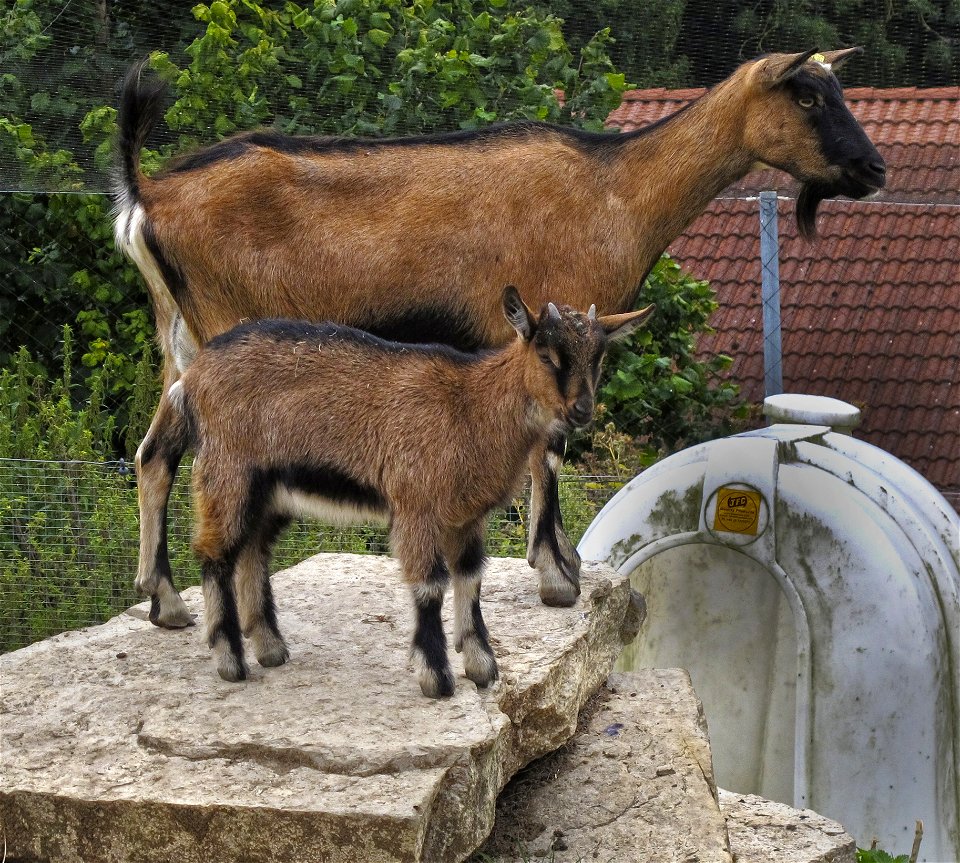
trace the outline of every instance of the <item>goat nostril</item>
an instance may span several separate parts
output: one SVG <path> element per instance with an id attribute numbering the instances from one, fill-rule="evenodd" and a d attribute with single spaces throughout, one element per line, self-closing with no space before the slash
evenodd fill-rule
<path id="1" fill-rule="evenodd" d="M 884 175 L 886 172 L 886 164 L 881 156 L 876 158 L 866 158 L 855 160 L 853 164 L 858 169 L 879 175 Z"/>
<path id="2" fill-rule="evenodd" d="M 591 420 L 593 412 L 592 405 L 586 406 L 576 403 L 569 413 L 570 420 L 579 426 L 585 425 Z"/>

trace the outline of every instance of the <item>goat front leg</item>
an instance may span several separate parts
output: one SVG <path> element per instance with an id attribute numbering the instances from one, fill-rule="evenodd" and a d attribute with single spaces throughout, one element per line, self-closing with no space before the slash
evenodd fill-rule
<path id="1" fill-rule="evenodd" d="M 134 583 L 138 593 L 151 597 L 150 621 L 157 626 L 167 628 L 180 628 L 193 625 L 193 619 L 175 587 L 169 560 L 167 538 L 167 511 L 171 489 L 187 443 L 177 431 L 179 423 L 176 412 L 165 393 L 145 438 L 136 454 L 135 461 L 138 489 L 138 501 L 140 520 L 140 538 L 138 572 Z"/>
<path id="2" fill-rule="evenodd" d="M 558 478 L 566 447 L 566 437 L 561 434 L 553 434 L 545 446 L 532 451 L 529 461 L 532 480 L 530 524 L 527 560 L 538 571 L 540 582 L 539 591 L 542 603 L 552 606 L 572 606 L 580 594 L 579 574 L 581 560 L 579 554 L 564 532 L 559 502 Z"/>
<path id="3" fill-rule="evenodd" d="M 395 554 L 402 564 L 404 578 L 410 587 L 415 609 L 416 623 L 411 649 L 411 656 L 422 693 L 429 698 L 450 697 L 456 687 L 447 654 L 447 644 L 442 623 L 442 604 L 450 576 L 437 543 L 433 541 L 425 527 L 429 522 L 425 517 L 405 516 L 394 513 L 391 536 Z"/>
<path id="4" fill-rule="evenodd" d="M 453 575 L 454 603 L 454 643 L 456 651 L 462 654 L 465 673 L 468 678 L 481 688 L 487 687 L 499 677 L 496 661 L 488 639 L 488 632 L 482 617 L 480 604 L 481 576 L 486 564 L 486 557 L 484 549 L 484 523 L 482 519 L 460 531 L 450 533 L 445 544 L 445 553 Z"/>

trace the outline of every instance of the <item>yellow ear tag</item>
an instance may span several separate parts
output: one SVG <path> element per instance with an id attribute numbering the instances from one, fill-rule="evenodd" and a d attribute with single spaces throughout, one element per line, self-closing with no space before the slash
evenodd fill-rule
<path id="1" fill-rule="evenodd" d="M 818 63 L 824 69 L 829 72 L 831 71 L 831 64 L 826 62 L 825 61 L 825 57 L 822 53 L 819 53 L 812 55 L 811 60 Z"/>

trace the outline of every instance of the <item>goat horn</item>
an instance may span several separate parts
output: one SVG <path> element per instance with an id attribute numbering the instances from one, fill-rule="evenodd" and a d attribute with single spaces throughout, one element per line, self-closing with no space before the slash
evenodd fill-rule
<path id="1" fill-rule="evenodd" d="M 548 306 L 548 318 L 556 320 L 560 320 L 561 318 L 559 311 L 555 304 L 549 301 Z"/>
<path id="2" fill-rule="evenodd" d="M 596 308 L 595 304 L 591 304 L 591 305 L 588 311 L 588 319 L 592 320 L 596 320 L 597 316 Z"/>

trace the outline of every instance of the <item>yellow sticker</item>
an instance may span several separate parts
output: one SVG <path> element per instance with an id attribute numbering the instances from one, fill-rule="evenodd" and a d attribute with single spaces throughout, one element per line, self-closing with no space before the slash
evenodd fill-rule
<path id="1" fill-rule="evenodd" d="M 825 63 L 825 56 L 821 53 L 815 53 L 812 57 L 813 60 L 819 63 Z"/>
<path id="2" fill-rule="evenodd" d="M 750 490 L 721 487 L 717 493 L 717 506 L 713 529 L 742 534 L 757 535 L 760 509 L 762 499 L 760 493 Z"/>

